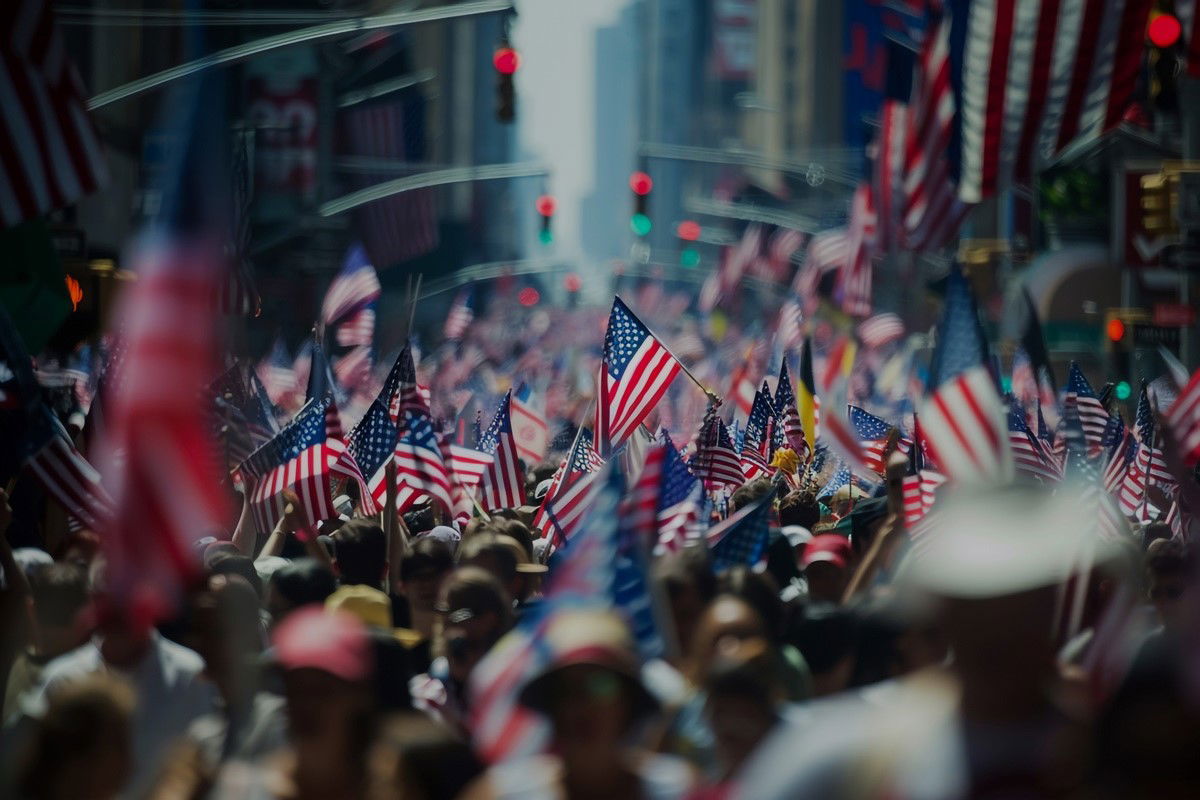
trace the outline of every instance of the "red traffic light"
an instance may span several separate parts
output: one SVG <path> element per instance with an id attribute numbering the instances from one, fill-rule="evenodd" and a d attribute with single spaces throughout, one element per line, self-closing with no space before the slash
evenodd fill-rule
<path id="1" fill-rule="evenodd" d="M 629 182 L 630 187 L 635 194 L 642 196 L 649 194 L 653 187 L 653 181 L 649 175 L 640 171 L 632 173 Z"/>
<path id="2" fill-rule="evenodd" d="M 677 237 L 685 241 L 696 241 L 699 237 L 701 233 L 701 227 L 697 222 L 690 220 L 686 220 L 679 223 L 676 230 Z"/>
<path id="3" fill-rule="evenodd" d="M 518 294 L 518 301 L 522 306 L 531 307 L 537 304 L 540 300 L 540 294 L 536 288 L 530 287 L 524 287 Z"/>
<path id="4" fill-rule="evenodd" d="M 544 217 L 550 217 L 555 213 L 556 207 L 556 201 L 554 197 L 550 195 L 540 195 L 536 201 L 536 209 L 539 214 Z"/>
<path id="5" fill-rule="evenodd" d="M 1168 48 L 1175 44 L 1181 36 L 1181 24 L 1177 18 L 1170 14 L 1163 13 L 1153 15 L 1148 24 L 1147 33 L 1149 39 L 1153 45 L 1159 48 Z"/>
<path id="6" fill-rule="evenodd" d="M 1109 340 L 1115 342 L 1119 342 L 1124 338 L 1126 331 L 1126 326 L 1124 321 L 1119 318 L 1113 318 L 1108 321 L 1106 328 L 1106 334 Z"/>
<path id="7" fill-rule="evenodd" d="M 564 289 L 568 292 L 575 292 L 579 291 L 582 285 L 582 281 L 579 275 L 575 273 L 569 273 L 564 276 L 563 283 Z"/>
<path id="8" fill-rule="evenodd" d="M 504 47 L 496 50 L 493 55 L 493 64 L 495 69 L 502 75 L 511 75 L 515 73 L 520 65 L 520 57 L 517 51 L 508 47 Z"/>

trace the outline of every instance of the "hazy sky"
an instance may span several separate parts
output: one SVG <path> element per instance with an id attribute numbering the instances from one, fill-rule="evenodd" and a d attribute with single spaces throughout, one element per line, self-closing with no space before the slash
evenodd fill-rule
<path id="1" fill-rule="evenodd" d="M 548 187 L 559 201 L 554 220 L 556 251 L 561 256 L 579 255 L 580 203 L 593 184 L 594 114 L 594 30 L 615 21 L 618 12 L 630 0 L 521 0 L 512 40 L 524 59 L 517 75 L 518 113 L 522 150 L 546 162 L 551 172 Z"/>

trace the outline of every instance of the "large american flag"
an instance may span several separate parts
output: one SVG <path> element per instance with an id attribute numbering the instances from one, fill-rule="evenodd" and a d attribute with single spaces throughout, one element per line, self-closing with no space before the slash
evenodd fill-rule
<path id="1" fill-rule="evenodd" d="M 627 439 L 663 397 L 681 367 L 678 361 L 642 323 L 618 296 L 611 310 L 605 339 L 603 360 L 599 377 L 596 416 L 594 429 L 597 449 L 603 456 L 612 453 Z"/>
<path id="2" fill-rule="evenodd" d="M 765 384 L 763 389 L 757 392 L 747 422 L 740 452 L 741 467 L 747 481 L 771 473 L 769 465 L 773 452 L 771 448 L 771 427 L 774 423 L 774 412 L 771 406 L 770 394 Z"/>
<path id="3" fill-rule="evenodd" d="M 891 434 L 895 427 L 884 420 L 852 404 L 848 409 L 848 420 L 861 444 L 863 464 L 869 469 L 881 475 L 885 473 L 887 467 L 882 458 Z M 896 442 L 898 451 L 907 454 L 912 444 L 912 440 L 899 435 Z"/>
<path id="4" fill-rule="evenodd" d="M 342 133 L 348 152 L 358 157 L 387 160 L 398 166 L 412 163 L 413 169 L 425 159 L 425 101 L 418 88 L 390 94 L 384 99 L 358 104 L 342 113 Z M 370 261 L 381 269 L 396 263 L 425 254 L 435 249 L 439 243 L 436 187 L 408 191 L 368 203 L 358 209 L 357 224 Z M 404 171 L 390 170 L 370 171 L 355 177 L 353 187 L 361 189 L 402 176 Z"/>
<path id="5" fill-rule="evenodd" d="M 433 421 L 428 415 L 416 412 L 408 411 L 406 415 L 403 435 L 398 440 L 395 451 L 397 483 L 397 510 L 403 512 L 425 497 L 429 497 L 443 505 L 448 512 L 453 513 L 455 509 L 450 474 L 443 460 Z"/>
<path id="6" fill-rule="evenodd" d="M 1026 180 L 1038 158 L 1053 155 L 1080 136 L 1094 136 L 1120 122 L 1134 90 L 1142 61 L 1149 0 L 1093 0 L 1089 2 L 967 0 L 952 5 L 950 40 L 952 44 L 951 59 L 958 78 L 954 83 L 960 115 L 960 143 L 953 149 L 957 152 L 960 196 L 965 202 L 978 202 L 1015 181 Z"/>
<path id="7" fill-rule="evenodd" d="M 803 460 L 807 460 L 809 446 L 805 438 L 797 403 L 787 365 L 787 358 L 781 360 L 780 371 L 773 401 L 775 414 L 783 434 L 788 444 Z"/>
<path id="8" fill-rule="evenodd" d="M 1200 370 L 1196 370 L 1166 413 L 1166 421 L 1176 442 L 1186 466 L 1194 466 L 1200 459 Z"/>
<path id="9" fill-rule="evenodd" d="M 481 449 L 493 456 L 493 462 L 486 466 L 480 478 L 480 503 L 485 511 L 517 507 L 524 503 L 525 495 L 524 491 L 525 477 L 520 463 L 512 428 L 510 412 L 511 390 L 505 394 L 491 423 L 480 440 Z"/>
<path id="10" fill-rule="evenodd" d="M 0 228 L 11 226 L 65 206 L 96 190 L 108 178 L 100 141 L 87 109 L 86 94 L 54 19 L 51 3 L 46 0 L 11 0 L 0 7 Z"/>
<path id="11" fill-rule="evenodd" d="M 1008 439 L 1013 458 L 1016 473 L 1047 483 L 1055 482 L 1061 478 L 1061 472 L 1056 461 L 1050 453 L 1045 450 L 1041 443 L 1028 427 L 1026 414 L 1024 409 L 1016 398 L 1011 398 L 1009 404 L 1007 419 L 1008 423 Z"/>
<path id="12" fill-rule="evenodd" d="M 385 381 L 381 396 L 387 398 L 388 410 L 393 420 L 398 423 L 405 411 L 430 414 L 429 405 L 418 384 L 411 344 L 407 342 L 397 357 Z"/>

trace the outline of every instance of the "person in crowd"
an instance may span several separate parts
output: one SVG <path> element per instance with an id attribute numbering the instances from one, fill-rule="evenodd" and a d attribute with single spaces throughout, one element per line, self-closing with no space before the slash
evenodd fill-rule
<path id="1" fill-rule="evenodd" d="M 520 545 L 509 537 L 495 533 L 489 528 L 477 534 L 465 542 L 459 553 L 458 563 L 463 566 L 474 566 L 489 572 L 504 588 L 509 597 L 519 600 L 525 591 L 527 583 L 523 575 L 519 570 L 521 551 Z"/>
<path id="2" fill-rule="evenodd" d="M 859 631 L 858 620 L 854 610 L 834 604 L 812 602 L 792 621 L 788 640 L 803 656 L 811 672 L 814 697 L 825 697 L 848 689 L 854 670 Z"/>
<path id="3" fill-rule="evenodd" d="M 672 659 L 678 667 L 693 648 L 694 634 L 701 616 L 718 591 L 717 579 L 713 573 L 706 549 L 701 546 L 688 546 L 676 553 L 666 554 L 653 564 L 653 580 L 662 588 L 669 608 L 672 625 L 677 642 L 677 653 Z"/>
<path id="4" fill-rule="evenodd" d="M 214 797 L 240 800 L 362 800 L 368 795 L 370 749 L 375 737 L 377 714 L 372 696 L 373 661 L 370 640 L 365 626 L 354 616 L 312 605 L 296 610 L 274 629 L 272 638 L 274 661 L 281 674 L 286 704 L 287 742 L 285 748 L 256 761 L 229 762 L 219 773 L 212 793 Z"/>
<path id="5" fill-rule="evenodd" d="M 411 703 L 408 684 L 414 673 L 408 649 L 417 643 L 417 639 L 412 630 L 393 628 L 389 598 L 381 591 L 365 585 L 345 585 L 340 587 L 326 600 L 325 607 L 332 612 L 344 612 L 355 617 L 366 626 L 371 643 L 373 662 L 375 666 L 373 692 L 379 710 L 385 712 L 411 709 Z"/>
<path id="6" fill-rule="evenodd" d="M 26 576 L 30 590 L 30 644 L 20 653 L 10 669 L 5 692 L 1 719 L 6 720 L 19 712 L 19 701 L 22 696 L 39 685 L 44 666 L 52 660 L 83 644 L 87 637 L 87 628 L 84 613 L 88 600 L 87 574 L 84 568 L 74 563 L 52 563 L 33 570 Z"/>
<path id="7" fill-rule="evenodd" d="M 771 491 L 773 487 L 772 480 L 765 478 L 759 478 L 742 485 L 730 495 L 729 510 L 731 514 L 759 500 Z"/>
<path id="8" fill-rule="evenodd" d="M 788 701 L 795 702 L 807 699 L 813 695 L 812 675 L 802 653 L 785 640 L 784 635 L 790 624 L 790 616 L 794 609 L 782 602 L 776 585 L 769 573 L 758 573 L 749 567 L 739 566 L 731 569 L 722 574 L 719 579 L 722 594 L 738 597 L 755 609 L 764 626 L 765 637 L 770 646 L 769 656 L 776 679 Z"/>
<path id="9" fill-rule="evenodd" d="M 781 691 L 776 681 L 768 641 L 760 639 L 750 639 L 722 653 L 710 666 L 704 682 L 705 701 L 705 716 L 712 731 L 718 770 L 713 788 L 692 797 L 696 799 L 716 800 L 727 795 L 731 779 L 780 721 Z"/>
<path id="10" fill-rule="evenodd" d="M 418 538 L 399 565 L 400 588 L 410 612 L 411 630 L 416 634 L 410 650 L 413 669 L 419 673 L 427 671 L 432 661 L 431 651 L 437 618 L 436 605 L 443 584 L 454 568 L 453 552 L 447 542 L 432 536 Z"/>
<path id="11" fill-rule="evenodd" d="M 36 718 L 42 716 L 50 699 L 62 685 L 99 673 L 116 673 L 127 679 L 135 692 L 137 700 L 131 719 L 133 768 L 122 794 L 138 797 L 150 787 L 173 740 L 182 735 L 197 718 L 213 710 L 218 696 L 216 688 L 204 675 L 204 661 L 196 652 L 167 639 L 146 624 L 141 624 L 109 594 L 94 592 L 92 601 L 99 610 L 97 630 L 90 641 L 50 662 L 44 668 L 41 686 L 29 696 L 26 713 Z"/>
<path id="12" fill-rule="evenodd" d="M 821 520 L 821 513 L 819 505 L 815 497 L 811 492 L 797 489 L 788 493 L 781 498 L 778 506 L 779 522 L 782 529 L 794 525 L 810 530 Z"/>
<path id="13" fill-rule="evenodd" d="M 323 605 L 328 597 L 337 589 L 337 581 L 327 567 L 312 558 L 301 558 L 282 566 L 273 573 L 267 588 L 265 605 L 272 618 L 273 625 L 277 625 L 295 610 L 310 605 Z"/>
<path id="14" fill-rule="evenodd" d="M 514 619 L 511 599 L 494 575 L 478 567 L 464 565 L 454 572 L 444 584 L 437 608 L 441 617 L 440 650 L 444 654 L 435 659 L 428 672 L 413 678 L 410 687 L 414 707 L 465 736 L 467 728 L 468 697 L 467 685 L 471 672 L 487 652 L 511 627 Z"/>
<path id="15" fill-rule="evenodd" d="M 404 800 L 440 800 L 444 798 L 457 798 L 485 769 L 469 744 L 444 727 L 420 715 L 396 715 L 384 722 L 371 754 L 372 798 Z"/>
<path id="16" fill-rule="evenodd" d="M 1166 631 L 1178 632 L 1186 606 L 1184 600 L 1190 584 L 1195 580 L 1195 561 L 1191 553 L 1182 542 L 1176 539 L 1160 539 L 1151 542 L 1146 550 L 1144 558 L 1144 575 L 1147 596 L 1155 610 L 1158 621 Z"/>
<path id="17" fill-rule="evenodd" d="M 697 777 L 686 763 L 668 756 L 648 753 L 633 746 L 632 737 L 639 725 L 658 711 L 658 702 L 640 681 L 636 655 L 627 625 L 611 612 L 580 609 L 558 613 L 547 623 L 546 644 L 551 655 L 548 664 L 525 684 L 518 697 L 521 704 L 548 719 L 551 727 L 551 754 L 517 759 L 495 765 L 464 793 L 464 800 L 550 800 L 554 798 L 640 798 L 644 800 L 667 800 L 684 797 L 694 785 Z"/>
<path id="18" fill-rule="evenodd" d="M 808 586 L 808 596 L 811 601 L 821 603 L 841 603 L 852 574 L 852 561 L 853 557 L 851 544 L 846 537 L 836 533 L 822 533 L 812 537 L 805 546 L 803 559 L 801 563 Z"/>
<path id="19" fill-rule="evenodd" d="M 133 686 L 117 675 L 96 673 L 58 683 L 45 697 L 46 707 L 33 726 L 16 785 L 17 796 L 29 800 L 108 800 L 119 797 L 129 784 L 134 772 L 133 732 L 135 708 L 139 701 Z"/>

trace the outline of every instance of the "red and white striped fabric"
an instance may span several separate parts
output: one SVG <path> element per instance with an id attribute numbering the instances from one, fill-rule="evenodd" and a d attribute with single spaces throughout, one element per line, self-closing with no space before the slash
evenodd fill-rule
<path id="1" fill-rule="evenodd" d="M 112 500 L 101 484 L 99 474 L 65 437 L 54 434 L 45 445 L 27 459 L 26 465 L 37 477 L 44 488 L 67 513 L 88 529 L 97 530 L 108 524 L 114 514 Z"/>
<path id="2" fill-rule="evenodd" d="M 474 313 L 470 298 L 470 289 L 464 289 L 455 299 L 448 313 L 444 324 L 443 335 L 447 341 L 460 341 L 465 334 L 474 318 Z"/>
<path id="3" fill-rule="evenodd" d="M 1147 497 L 1146 491 L 1149 486 L 1163 486 L 1169 489 L 1175 485 L 1175 479 L 1166 468 L 1161 452 L 1142 445 L 1138 449 L 1136 456 L 1128 465 L 1123 476 L 1117 496 L 1118 506 L 1125 515 L 1149 522 L 1152 517 L 1145 512 Z M 1156 461 L 1159 465 L 1156 469 L 1154 465 Z"/>
<path id="4" fill-rule="evenodd" d="M 1176 443 L 1185 465 L 1191 467 L 1200 461 L 1200 370 L 1196 370 L 1167 412 L 1165 417 L 1167 426 Z"/>
<path id="5" fill-rule="evenodd" d="M 1035 438 L 1027 431 L 1009 430 L 1008 437 L 1015 469 L 1017 473 L 1045 482 L 1055 482 L 1062 478 L 1061 470 L 1050 454 L 1045 452 Z"/>
<path id="6" fill-rule="evenodd" d="M 446 469 L 450 485 L 450 492 L 452 515 L 460 524 L 470 520 L 473 514 L 473 503 L 471 497 L 471 490 L 466 484 L 463 478 L 455 472 L 454 465 L 455 461 L 452 450 L 453 446 L 448 432 L 439 431 L 437 435 L 439 451 Z"/>
<path id="7" fill-rule="evenodd" d="M 819 305 L 818 289 L 824 277 L 840 267 L 847 259 L 851 249 L 849 234 L 845 228 L 837 228 L 820 232 L 812 237 L 806 252 L 804 261 L 793 282 L 793 290 L 801 300 L 804 310 L 809 313 Z"/>
<path id="8" fill-rule="evenodd" d="M 946 476 L 934 470 L 925 469 L 914 475 L 906 475 L 903 480 L 902 488 L 902 504 L 906 525 L 910 526 L 921 520 L 933 507 L 936 497 L 937 488 L 948 481 Z"/>
<path id="9" fill-rule="evenodd" d="M 864 183 L 857 188 L 853 198 L 850 217 L 847 227 L 847 256 L 839 268 L 838 289 L 842 311 L 851 316 L 866 318 L 872 311 L 872 288 L 873 258 L 876 251 L 876 235 L 877 217 L 872 187 Z"/>
<path id="10" fill-rule="evenodd" d="M 1013 471 L 1012 454 L 1007 442 L 1006 414 L 1004 405 L 986 368 L 977 366 L 958 374 L 940 386 L 924 404 L 920 415 L 926 440 L 935 458 L 948 478 L 958 483 L 977 483 L 1002 484 L 1011 478 Z"/>
<path id="11" fill-rule="evenodd" d="M 878 349 L 903 338 L 906 332 L 904 324 L 898 315 L 890 312 L 884 312 L 873 316 L 860 323 L 856 329 L 856 334 L 866 349 Z"/>
<path id="12" fill-rule="evenodd" d="M 744 477 L 739 459 L 723 421 L 716 414 L 714 409 L 710 407 L 697 438 L 695 452 L 689 464 L 691 472 L 705 482 L 705 486 L 710 489 L 731 485 L 737 486 L 744 482 Z"/>
<path id="13" fill-rule="evenodd" d="M 533 401 L 532 393 L 525 399 L 521 399 L 520 392 L 514 394 L 511 400 L 512 428 L 519 456 L 529 465 L 536 465 L 545 458 L 549 442 L 548 426 L 541 408 Z"/>
<path id="14" fill-rule="evenodd" d="M 788 228 L 778 227 L 768 240 L 767 249 L 770 278 L 781 283 L 786 281 L 790 273 L 793 254 L 804 244 L 805 236 L 803 232 Z"/>
<path id="15" fill-rule="evenodd" d="M 652 446 L 646 453 L 642 467 L 637 479 L 630 487 L 620 502 L 619 511 L 623 531 L 628 531 L 636 545 L 648 549 L 653 547 L 657 539 L 657 506 L 660 492 L 665 454 L 664 445 Z"/>
<path id="16" fill-rule="evenodd" d="M 435 433 L 430 429 L 426 432 L 407 432 L 398 441 L 395 450 L 397 489 L 397 511 L 402 513 L 410 508 L 417 500 L 427 496 L 442 504 L 449 513 L 455 512 L 450 475 L 443 461 Z M 430 425 L 426 419 L 420 423 L 423 427 Z"/>
<path id="17" fill-rule="evenodd" d="M 473 488 L 479 485 L 479 479 L 492 461 L 491 454 L 458 444 L 451 444 L 450 449 L 450 467 L 468 489 Z"/>
<path id="18" fill-rule="evenodd" d="M 377 274 L 360 245 L 353 245 L 347 255 L 343 267 L 330 283 L 322 303 L 321 319 L 326 324 L 331 324 L 376 301 L 380 298 L 382 290 Z"/>
<path id="19" fill-rule="evenodd" d="M 108 179 L 100 139 L 87 110 L 86 93 L 54 19 L 51 3 L 44 0 L 12 0 L 0 5 L 0 121 L 0 228 L 11 226 L 68 205 L 97 189 Z"/>
<path id="20" fill-rule="evenodd" d="M 348 316 L 336 329 L 336 342 L 342 346 L 370 346 L 373 341 L 376 318 L 375 310 L 371 308 L 362 308 Z"/>
<path id="21" fill-rule="evenodd" d="M 751 366 L 747 359 L 737 366 L 733 375 L 730 389 L 728 396 L 733 399 L 734 408 L 744 416 L 749 415 L 757 389 L 754 381 L 751 377 Z"/>
<path id="22" fill-rule="evenodd" d="M 975 0 L 958 6 L 960 16 L 952 24 L 964 34 L 961 81 L 961 159 L 959 193 L 962 200 L 973 204 L 1031 173 L 1035 156 L 1058 152 L 1080 136 L 1096 136 L 1121 121 L 1134 89 L 1140 67 L 1150 0 L 1100 0 L 1066 3 L 1050 0 L 1015 3 Z"/>
<path id="23" fill-rule="evenodd" d="M 900 190 L 903 182 L 906 138 L 909 126 L 908 98 L 898 99 L 885 96 L 880 108 L 878 132 L 874 143 L 875 159 L 871 193 L 875 203 L 877 225 L 874 245 L 878 252 L 884 253 L 903 244 L 904 233 L 900 211 L 902 207 Z"/>
<path id="24" fill-rule="evenodd" d="M 776 334 L 779 344 L 783 348 L 785 353 L 799 348 L 803 341 L 802 325 L 803 321 L 803 313 L 800 303 L 794 298 L 789 297 L 780 308 L 777 325 Z"/>
<path id="25" fill-rule="evenodd" d="M 546 496 L 534 524 L 549 535 L 555 548 L 560 547 L 573 536 L 586 520 L 589 513 L 603 487 L 603 481 L 598 479 L 598 472 L 571 472 L 562 477 L 559 483 Z"/>
<path id="26" fill-rule="evenodd" d="M 525 478 L 519 458 L 511 424 L 511 391 L 502 403 L 497 413 L 499 421 L 494 420 L 489 429 L 489 434 L 495 436 L 495 447 L 492 453 L 493 460 L 484 470 L 480 478 L 480 503 L 485 511 L 517 507 L 524 503 L 525 495 L 524 490 Z"/>
<path id="27" fill-rule="evenodd" d="M 971 206 L 959 200 L 948 156 L 948 152 L 956 120 L 955 105 L 950 76 L 949 38 L 949 20 L 945 18 L 933 24 L 927 32 L 916 65 L 909 109 L 903 184 L 903 207 L 906 247 L 921 252 L 940 248 L 954 237 Z"/>
<path id="28" fill-rule="evenodd" d="M 335 361 L 333 368 L 334 374 L 338 384 L 347 389 L 354 389 L 364 385 L 369 381 L 372 370 L 371 350 L 369 346 L 359 346 L 352 349 Z"/>

